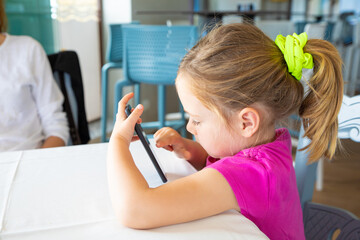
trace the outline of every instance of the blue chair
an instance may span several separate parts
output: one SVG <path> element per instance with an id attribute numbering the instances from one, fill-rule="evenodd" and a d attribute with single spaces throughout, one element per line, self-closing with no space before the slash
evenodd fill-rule
<path id="1" fill-rule="evenodd" d="M 108 83 L 109 79 L 108 78 L 109 70 L 122 68 L 123 50 L 123 35 L 122 30 L 123 26 L 128 24 L 110 24 L 109 27 L 109 37 L 106 56 L 108 63 L 104 64 L 101 70 L 102 87 L 101 90 L 102 102 L 101 125 L 101 141 L 104 142 L 106 141 L 106 131 L 107 117 L 108 95 Z M 136 21 L 129 24 L 140 24 Z"/>
<path id="2" fill-rule="evenodd" d="M 297 185 L 299 192 L 301 204 L 304 215 L 304 223 L 306 239 L 330 239 L 336 229 L 341 230 L 340 234 L 337 239 L 359 239 L 360 233 L 360 221 L 357 217 L 345 210 L 333 207 L 317 204 L 311 202 L 312 198 L 316 176 L 316 171 L 318 163 L 307 164 L 308 160 L 308 152 L 298 150 L 306 146 L 310 143 L 310 139 L 302 137 L 305 129 L 301 128 L 295 160 L 295 169 L 297 181 Z M 350 97 L 344 95 L 342 106 L 338 118 L 339 122 L 338 137 L 341 139 L 352 139 L 353 141 L 360 142 L 360 96 Z"/>
<path id="3" fill-rule="evenodd" d="M 179 102 L 181 116 L 180 120 L 165 121 L 166 110 L 166 85 L 174 85 L 177 72 L 180 62 L 188 50 L 196 43 L 198 36 L 198 31 L 196 26 L 169 26 L 139 25 L 125 25 L 123 28 L 123 71 L 124 79 L 118 81 L 115 86 L 114 113 L 114 119 L 117 112 L 117 103 L 122 97 L 123 86 L 135 86 L 135 104 L 140 103 L 140 96 L 139 85 L 142 83 L 157 85 L 158 107 L 158 121 L 141 123 L 144 129 L 158 129 L 165 126 L 170 126 L 176 129 L 181 129 L 183 137 L 186 133 L 184 127 L 186 123 L 183 109 Z"/>

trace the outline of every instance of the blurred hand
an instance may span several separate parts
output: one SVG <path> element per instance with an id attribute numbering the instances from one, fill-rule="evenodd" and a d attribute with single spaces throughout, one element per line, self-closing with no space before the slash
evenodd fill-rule
<path id="1" fill-rule="evenodd" d="M 116 116 L 116 120 L 113 131 L 112 132 L 110 140 L 111 142 L 111 138 L 117 138 L 121 139 L 127 143 L 129 146 L 131 141 L 137 140 L 139 138 L 136 136 L 134 136 L 134 132 L 135 124 L 137 123 L 141 123 L 141 119 L 140 117 L 143 112 L 143 107 L 140 103 L 136 108 L 133 109 L 131 114 L 127 117 L 125 112 L 125 108 L 130 99 L 134 96 L 134 93 L 130 93 L 128 94 L 127 94 L 119 101 L 118 106 L 118 111 Z"/>
<path id="2" fill-rule="evenodd" d="M 154 135 L 154 138 L 156 142 L 156 146 L 160 148 L 163 148 L 169 151 L 174 151 L 175 154 L 180 158 L 186 159 L 187 160 L 191 158 L 191 154 L 188 150 L 186 146 L 186 139 L 182 137 L 181 136 L 177 131 L 169 127 L 164 127 L 156 132 Z"/>

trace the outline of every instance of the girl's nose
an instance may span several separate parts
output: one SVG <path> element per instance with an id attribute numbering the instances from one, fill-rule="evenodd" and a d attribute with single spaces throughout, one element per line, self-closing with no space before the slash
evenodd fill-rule
<path id="1" fill-rule="evenodd" d="M 196 132 L 193 125 L 192 125 L 190 120 L 189 120 L 186 126 L 187 131 L 194 135 L 196 135 Z"/>

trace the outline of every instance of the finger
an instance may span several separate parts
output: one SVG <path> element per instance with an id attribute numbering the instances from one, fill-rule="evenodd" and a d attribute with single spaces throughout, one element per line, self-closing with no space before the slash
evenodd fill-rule
<path id="1" fill-rule="evenodd" d="M 156 146 L 159 147 L 163 147 L 168 145 L 177 146 L 175 145 L 179 144 L 179 138 L 175 135 L 163 134 L 165 135 L 158 135 L 156 139 L 155 137 Z"/>
<path id="2" fill-rule="evenodd" d="M 160 139 L 156 140 L 158 139 L 155 139 L 156 147 L 160 147 L 159 148 L 171 145 L 171 141 L 169 141 L 166 137 L 164 138 L 160 137 Z"/>
<path id="3" fill-rule="evenodd" d="M 141 124 L 142 123 L 142 119 L 140 117 L 137 122 L 137 124 Z M 131 111 L 132 113 L 134 110 L 134 108 L 132 108 Z"/>
<path id="4" fill-rule="evenodd" d="M 165 146 L 162 148 L 172 152 L 173 150 L 172 146 L 166 145 L 168 146 Z"/>
<path id="5" fill-rule="evenodd" d="M 172 146 L 169 141 L 160 141 L 155 143 L 156 147 L 161 148 L 167 147 L 168 146 Z"/>
<path id="6" fill-rule="evenodd" d="M 164 128 L 160 128 L 162 129 L 157 130 L 153 136 L 156 140 L 157 137 L 160 137 L 163 132 L 164 132 Z"/>
<path id="7" fill-rule="evenodd" d="M 139 104 L 129 116 L 128 115 L 127 121 L 131 122 L 134 126 L 135 125 L 143 112 L 144 108 L 143 105 Z"/>
<path id="8" fill-rule="evenodd" d="M 162 136 L 163 138 L 163 132 L 161 128 L 160 130 L 156 131 L 154 135 L 153 136 L 156 143 L 160 140 L 161 140 Z"/>
<path id="9" fill-rule="evenodd" d="M 162 128 L 155 133 L 154 136 L 155 140 L 158 141 L 162 140 L 163 138 L 165 139 L 169 136 L 167 135 L 171 135 L 171 132 L 173 129 L 169 127 L 164 127 Z"/>
<path id="10" fill-rule="evenodd" d="M 134 92 L 133 94 L 132 92 L 127 94 L 119 101 L 118 106 L 118 110 L 117 117 L 118 117 L 124 120 L 127 117 L 125 112 L 125 108 L 130 99 L 134 96 Z"/>

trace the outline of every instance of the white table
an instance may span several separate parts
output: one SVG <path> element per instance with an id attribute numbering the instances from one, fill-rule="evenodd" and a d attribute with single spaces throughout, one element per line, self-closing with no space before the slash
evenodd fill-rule
<path id="1" fill-rule="evenodd" d="M 68 240 L 97 239 L 105 240 L 112 239 L 218 239 L 267 239 L 251 221 L 235 211 L 230 211 L 211 217 L 187 223 L 147 230 L 137 230 L 126 228 L 116 221 L 111 205 L 108 192 L 106 170 L 106 163 L 107 143 L 45 149 L 0 153 L 0 240 L 45 240 L 64 239 Z M 196 172 L 189 163 L 162 149 L 155 149 L 167 177 L 171 180 Z M 161 181 L 146 154 L 140 142 L 133 142 L 130 147 L 137 165 L 151 186 L 160 186 Z"/>

